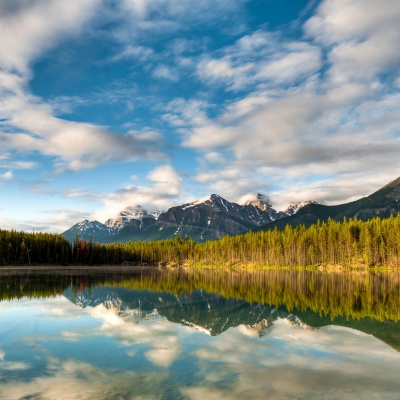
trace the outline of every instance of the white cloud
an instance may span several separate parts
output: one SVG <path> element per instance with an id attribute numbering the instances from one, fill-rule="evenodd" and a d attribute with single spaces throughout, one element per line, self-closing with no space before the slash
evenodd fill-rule
<path id="1" fill-rule="evenodd" d="M 221 118 L 224 124 L 213 122 L 200 128 L 196 127 L 187 135 L 184 144 L 204 152 L 207 161 L 209 149 L 218 148 L 234 152 L 235 160 L 219 165 L 220 169 L 209 170 L 210 166 L 205 163 L 197 179 L 220 194 L 233 198 L 239 197 L 247 191 L 258 191 L 265 192 L 265 186 L 274 187 L 280 191 L 279 196 L 272 196 L 273 203 L 285 208 L 288 202 L 311 199 L 328 203 L 349 201 L 370 193 L 397 176 L 398 156 L 400 149 L 400 142 L 396 136 L 399 126 L 399 115 L 396 109 L 400 102 L 396 95 L 385 96 L 380 100 L 363 101 L 357 106 L 352 106 L 352 114 L 348 113 L 345 104 L 353 104 L 353 95 L 335 93 L 316 98 L 295 95 L 276 101 L 267 102 L 261 107 L 257 105 L 253 111 L 231 123 L 232 112 Z M 277 202 L 277 198 L 286 199 L 286 204 L 281 200 Z M 298 189 L 293 197 L 293 187 Z"/>
<path id="2" fill-rule="evenodd" d="M 18 169 L 33 169 L 37 167 L 38 165 L 38 163 L 37 162 L 29 161 L 15 161 L 11 163 L 12 167 Z"/>
<path id="3" fill-rule="evenodd" d="M 28 217 L 21 213 L 17 214 L 19 216 L 12 219 L 0 216 L 0 225 L 1 229 L 13 229 L 28 232 L 39 232 L 37 231 L 55 233 L 61 233 L 70 228 L 72 224 L 90 217 L 90 213 L 78 209 L 74 210 L 68 210 L 64 209 L 62 210 L 49 210 L 41 211 L 39 210 L 34 212 L 34 216 Z"/>
<path id="4" fill-rule="evenodd" d="M 226 160 L 221 153 L 213 151 L 205 154 L 204 157 L 206 161 L 211 163 L 220 165 L 221 166 L 225 164 L 226 164 Z"/>
<path id="5" fill-rule="evenodd" d="M 213 56 L 204 57 L 198 64 L 197 73 L 202 80 L 212 85 L 219 84 L 224 85 L 227 89 L 240 90 L 265 82 L 272 86 L 277 86 L 281 84 L 292 84 L 308 76 L 318 72 L 322 64 L 320 48 L 305 42 L 293 41 L 284 41 L 276 34 L 264 31 L 258 31 L 252 34 L 247 35 L 238 40 L 234 45 L 219 51 Z"/>
<path id="6" fill-rule="evenodd" d="M 166 112 L 162 117 L 172 125 L 177 127 L 186 126 L 202 126 L 208 122 L 207 114 L 206 113 L 206 109 L 210 107 L 210 104 L 203 100 L 194 100 L 192 99 L 187 101 L 181 98 L 176 98 L 168 103 L 164 108 Z"/>
<path id="7" fill-rule="evenodd" d="M 172 26 L 181 26 L 183 20 L 187 23 L 200 24 L 206 20 L 210 22 L 220 20 L 221 18 L 227 18 L 242 8 L 245 1 L 241 0 L 222 0 L 211 4 L 209 0 L 199 0 L 195 2 L 191 0 L 155 0 L 151 1 L 143 0 L 122 0 L 121 7 L 123 11 L 129 13 L 135 18 L 139 20 L 148 22 L 148 24 L 142 24 L 142 27 L 153 27 L 161 22 L 169 21 Z"/>
<path id="8" fill-rule="evenodd" d="M 252 192 L 254 193 L 248 193 L 246 194 L 240 198 L 239 199 L 238 204 L 243 204 L 247 202 L 248 201 L 256 201 L 260 199 L 261 197 L 262 201 L 269 203 L 268 204 L 272 203 L 271 202 L 270 199 L 268 196 L 264 195 L 261 193 L 256 193 Z M 261 194 L 262 196 L 259 195 Z"/>
<path id="9" fill-rule="evenodd" d="M 209 192 L 216 192 L 230 199 L 236 199 L 245 193 L 273 188 L 275 198 L 282 202 L 291 199 L 293 187 L 301 199 L 309 197 L 330 203 L 334 200 L 327 190 L 336 187 L 337 202 L 354 198 L 349 182 L 354 179 L 354 190 L 360 194 L 393 178 L 398 168 L 400 101 L 398 94 L 400 56 L 398 51 L 400 6 L 396 0 L 328 0 L 320 2 L 313 17 L 304 24 L 304 37 L 288 38 L 281 32 L 268 31 L 265 27 L 241 37 L 226 47 L 210 51 L 210 38 L 183 39 L 176 34 L 206 23 L 210 26 L 236 15 L 229 29 L 230 33 L 238 27 L 244 2 L 223 0 L 212 4 L 208 1 L 126 0 L 112 6 L 100 0 L 71 1 L 60 6 L 56 0 L 41 0 L 31 2 L 5 0 L 0 5 L 0 163 L 8 170 L 36 167 L 35 162 L 15 160 L 16 155 L 38 153 L 52 160 L 57 171 L 91 168 L 104 163 L 147 159 L 167 162 L 163 147 L 163 136 L 154 129 L 139 129 L 120 134 L 112 133 L 108 127 L 65 120 L 58 116 L 68 110 L 72 102 L 115 102 L 116 93 L 56 99 L 49 104 L 29 92 L 33 65 L 50 50 L 67 38 L 95 33 L 93 22 L 102 18 L 117 25 L 111 40 L 118 39 L 118 51 L 108 62 L 128 60 L 136 65 L 142 62 L 146 73 L 158 79 L 181 80 L 185 73 L 195 74 L 205 86 L 188 100 L 180 99 L 153 104 L 152 112 L 165 112 L 162 116 L 182 138 L 182 145 L 198 152 L 199 172 L 194 181 Z M 139 203 L 145 206 L 164 209 L 182 198 L 182 181 L 171 174 L 169 184 L 162 184 L 151 172 L 144 187 L 129 185 L 117 193 L 106 195 L 105 201 L 107 218 L 125 206 Z M 128 107 L 134 107 L 137 86 L 120 88 Z M 225 103 L 213 104 L 214 88 L 226 90 Z M 163 48 L 158 39 L 172 32 L 177 37 Z M 68 194 L 76 199 L 86 194 L 84 189 Z M 123 125 L 126 130 L 137 124 L 133 121 Z M 369 183 L 364 189 L 362 182 L 367 179 Z M 7 180 L 4 173 L 0 181 Z"/>
<path id="10" fill-rule="evenodd" d="M 3 148 L 24 153 L 37 151 L 44 155 L 57 157 L 55 164 L 58 170 L 68 169 L 77 170 L 84 168 L 91 168 L 99 164 L 112 161 L 131 161 L 140 158 L 158 159 L 165 158 L 160 149 L 161 145 L 160 136 L 155 137 L 143 132 L 130 132 L 124 135 L 113 134 L 102 127 L 91 124 L 63 120 L 53 116 L 50 107 L 44 104 L 33 104 L 34 99 L 25 97 L 19 98 L 13 96 L 12 98 L 6 97 L 0 104 L 4 105 L 2 114 L 8 117 L 7 125 L 20 129 L 20 133 L 0 131 L 0 142 Z"/>
<path id="11" fill-rule="evenodd" d="M 228 200 L 242 204 L 242 198 L 243 193 L 248 193 L 255 190 L 262 193 L 266 193 L 269 183 L 266 185 L 265 177 L 260 174 L 255 172 L 251 173 L 248 169 L 235 166 L 235 165 L 227 167 L 226 164 L 222 164 L 219 169 L 213 169 L 209 170 L 206 167 L 204 172 L 200 172 L 194 179 L 201 184 L 205 185 L 210 193 L 217 193 Z"/>
<path id="12" fill-rule="evenodd" d="M 6 152 L 2 152 L 4 153 L 0 153 L 0 161 L 8 160 L 11 156 L 11 154 Z"/>
<path id="13" fill-rule="evenodd" d="M 154 77 L 168 80 L 172 82 L 177 82 L 179 79 L 179 75 L 177 71 L 166 65 L 160 64 L 162 65 L 158 65 L 153 71 L 152 74 Z"/>
<path id="14" fill-rule="evenodd" d="M 6 181 L 13 179 L 13 175 L 12 171 L 8 171 L 2 174 L 0 174 L 0 184 L 3 180 L 3 182 Z"/>
<path id="15" fill-rule="evenodd" d="M 136 57 L 137 51 L 131 48 L 140 48 L 140 56 L 143 55 L 142 48 L 149 46 L 149 38 L 157 42 L 160 37 L 175 36 L 170 42 L 177 51 L 175 55 L 177 63 L 181 66 L 191 64 L 190 59 L 179 55 L 187 45 L 188 40 L 179 37 L 182 32 L 186 32 L 197 26 L 211 26 L 219 24 L 223 20 L 229 21 L 229 27 L 225 30 L 234 32 L 242 27 L 244 14 L 240 13 L 247 0 L 222 0 L 212 3 L 208 0 L 199 0 L 194 2 L 190 0 L 123 0 L 118 3 L 116 14 L 119 20 L 119 24 L 113 31 L 114 36 L 125 48 L 116 58 L 128 56 Z M 154 54 L 147 53 L 149 63 L 153 61 L 160 62 L 168 51 L 158 54 L 159 50 L 154 48 Z"/>
<path id="16" fill-rule="evenodd" d="M 76 35 L 82 32 L 93 17 L 101 1 L 97 0 L 71 1 L 61 5 L 55 0 L 28 2 L 19 1 L 12 5 L 7 1 L 0 4 L 0 68 L 0 118 L 4 121 L 0 122 L 0 143 L 2 148 L 12 152 L 21 152 L 25 153 L 38 152 L 43 155 L 53 158 L 56 169 L 60 171 L 66 169 L 77 170 L 95 167 L 96 165 L 112 161 L 131 161 L 140 158 L 156 159 L 165 158 L 161 151 L 161 143 L 143 135 L 132 133 L 122 135 L 114 134 L 103 127 L 92 124 L 69 121 L 57 117 L 55 107 L 30 94 L 28 84 L 31 78 L 31 64 L 41 55 L 64 38 Z"/>
<path id="17" fill-rule="evenodd" d="M 158 210 L 165 210 L 172 206 L 177 204 L 181 199 L 182 183 L 182 179 L 172 166 L 168 165 L 163 165 L 151 170 L 147 176 L 150 185 L 142 186 L 129 185 L 116 192 L 98 196 L 98 199 L 104 203 L 105 207 L 94 213 L 92 217 L 102 222 L 115 215 L 127 207 L 132 206 L 140 205 L 149 211 Z M 86 197 L 86 193 L 82 192 L 80 197 Z"/>
<path id="18" fill-rule="evenodd" d="M 0 67 L 7 72 L 17 72 L 16 77 L 30 75 L 29 67 L 33 60 L 42 54 L 66 35 L 77 35 L 89 18 L 93 16 L 97 6 L 101 3 L 101 0 L 79 0 L 64 2 L 53 0 L 41 0 L 33 2 L 29 2 L 18 0 L 11 2 L 7 0 L 0 3 Z"/>
<path id="19" fill-rule="evenodd" d="M 109 59 L 111 60 L 109 61 L 116 62 L 126 59 L 133 59 L 138 60 L 143 62 L 146 61 L 151 58 L 154 54 L 154 50 L 152 48 L 139 45 L 135 46 L 129 45 L 127 45 L 125 49 L 119 53 Z"/>
<path id="20" fill-rule="evenodd" d="M 400 5 L 397 0 L 383 0 L 378 3 L 374 0 L 324 0 L 318 8 L 315 16 L 309 19 L 305 25 L 306 32 L 324 43 L 333 44 L 353 39 L 362 40 L 373 35 L 377 32 L 384 30 L 398 30 L 398 20 L 400 16 Z"/>
<path id="21" fill-rule="evenodd" d="M 181 180 L 180 176 L 177 173 L 170 165 L 166 165 L 157 168 L 150 172 L 148 176 L 150 180 L 156 183 L 156 184 L 165 185 L 165 188 L 170 190 L 172 189 L 173 193 L 177 193 L 176 190 L 180 186 Z"/>
<path id="22" fill-rule="evenodd" d="M 321 66 L 321 56 L 319 48 L 305 43 L 289 43 L 284 50 L 286 54 L 285 53 L 270 62 L 261 65 L 256 75 L 256 79 L 260 80 L 260 81 L 265 79 L 272 80 L 276 83 L 292 83 L 303 76 L 307 76 L 318 71 Z"/>
<path id="23" fill-rule="evenodd" d="M 373 175 L 368 172 L 361 173 L 349 173 L 338 176 L 334 175 L 326 179 L 319 179 L 315 182 L 305 182 L 300 179 L 302 177 L 289 178 L 291 177 L 283 178 L 292 183 L 284 189 L 277 192 L 272 192 L 269 196 L 274 207 L 278 210 L 285 210 L 288 205 L 293 202 L 313 200 L 326 205 L 334 205 L 339 203 L 350 202 L 371 194 L 379 189 L 393 179 L 397 178 L 398 174 L 395 172 L 389 175 L 385 172 L 379 172 Z M 301 169 L 297 175 L 301 175 Z M 313 173 L 317 174 L 318 170 Z"/>
<path id="24" fill-rule="evenodd" d="M 212 190 L 219 188 L 220 194 L 237 198 L 244 194 L 241 190 L 262 191 L 266 183 L 275 190 L 273 198 L 281 207 L 286 200 L 294 201 L 312 199 L 328 203 L 349 201 L 370 193 L 398 175 L 399 161 L 400 98 L 396 90 L 400 57 L 397 50 L 400 34 L 397 22 L 400 9 L 398 2 L 386 1 L 384 6 L 373 1 L 349 0 L 328 0 L 321 3 L 315 15 L 305 25 L 306 39 L 294 41 L 284 39 L 276 33 L 260 31 L 245 36 L 234 44 L 202 60 L 197 71 L 205 82 L 223 85 L 226 90 L 252 88 L 251 92 L 241 95 L 218 110 L 217 116 L 211 118 L 205 111 L 199 123 L 190 123 L 177 108 L 173 117 L 169 115 L 170 122 L 181 123 L 182 145 L 199 151 L 203 156 L 197 180 Z M 217 153 L 233 155 L 217 169 L 207 154 Z M 238 184 L 233 185 L 227 169 L 237 180 Z M 210 104 L 203 110 L 216 112 L 215 107 Z M 292 198 L 294 186 L 298 199 Z M 248 184 L 239 184 L 247 179 Z M 327 55 L 321 59 L 322 51 Z"/>
<path id="25" fill-rule="evenodd" d="M 62 191 L 56 191 L 45 187 L 47 181 L 39 181 L 29 189 L 39 195 L 51 195 L 55 199 L 60 195 L 69 201 L 67 210 L 50 207 L 46 211 L 37 206 L 33 216 L 21 218 L 20 213 L 12 220 L 6 217 L 0 218 L 1 229 L 14 229 L 26 231 L 43 231 L 60 233 L 66 230 L 79 221 L 86 219 L 104 222 L 108 219 L 113 217 L 126 208 L 132 206 L 140 205 L 149 211 L 159 210 L 165 211 L 170 207 L 183 202 L 182 191 L 183 181 L 178 172 L 171 166 L 167 164 L 155 168 L 148 173 L 147 177 L 148 183 L 143 186 L 129 184 L 117 191 L 108 193 L 90 192 L 86 189 L 77 187 Z M 12 179 L 12 173 L 6 175 L 7 179 Z M 5 181 L 0 174 L 0 184 Z M 81 200 L 86 206 L 82 207 Z M 89 204 L 91 211 L 87 209 Z"/>
<path id="26" fill-rule="evenodd" d="M 400 16 L 400 3 L 395 0 L 385 0 L 378 2 L 371 0 L 326 0 L 318 7 L 317 12 L 305 25 L 305 31 L 308 36 L 312 37 L 330 49 L 329 60 L 331 64 L 330 74 L 334 84 L 341 84 L 351 81 L 375 79 L 377 74 L 385 72 L 392 68 L 397 66 L 400 56 L 397 50 L 400 37 L 400 31 L 398 27 L 398 23 Z"/>

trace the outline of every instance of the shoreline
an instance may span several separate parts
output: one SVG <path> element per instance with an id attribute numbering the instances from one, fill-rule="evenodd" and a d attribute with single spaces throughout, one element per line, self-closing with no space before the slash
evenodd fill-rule
<path id="1" fill-rule="evenodd" d="M 92 266 L 58 266 L 51 265 L 47 266 L 0 266 L 0 275 L 3 271 L 6 272 L 79 272 L 83 271 L 88 272 L 135 272 L 150 271 L 158 268 L 158 266 Z"/>
<path id="2" fill-rule="evenodd" d="M 130 273 L 148 271 L 146 272 L 157 270 L 162 271 L 175 270 L 180 268 L 189 269 L 210 269 L 233 270 L 267 270 L 298 271 L 333 272 L 347 272 L 351 271 L 366 272 L 400 271 L 400 267 L 386 266 L 365 267 L 358 265 L 351 267 L 340 265 L 295 266 L 268 266 L 246 265 L 235 265 L 229 266 L 223 265 L 219 266 L 215 265 L 191 265 L 183 264 L 181 265 L 168 266 L 150 265 L 142 266 L 102 265 L 90 266 L 86 265 L 78 266 L 64 266 L 50 265 L 0 266 L 0 274 L 3 272 L 81 272 L 109 272 Z"/>

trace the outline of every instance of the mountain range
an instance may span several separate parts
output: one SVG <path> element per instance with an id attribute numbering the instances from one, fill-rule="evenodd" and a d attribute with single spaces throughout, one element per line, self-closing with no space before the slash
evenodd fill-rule
<path id="1" fill-rule="evenodd" d="M 91 239 L 101 243 L 125 243 L 131 241 L 145 241 L 166 239 L 179 235 L 183 237 L 188 236 L 199 242 L 221 238 L 226 235 L 242 234 L 250 230 L 257 231 L 277 228 L 282 230 L 287 225 L 295 226 L 302 224 L 308 226 L 319 221 L 325 221 L 329 218 L 336 220 L 355 217 L 364 220 L 377 216 L 385 218 L 393 214 L 397 214 L 400 200 L 400 177 L 383 187 L 371 195 L 352 202 L 339 205 L 327 206 L 311 201 L 293 203 L 284 211 L 276 211 L 270 203 L 267 196 L 258 193 L 248 197 L 244 204 L 240 205 L 229 201 L 216 194 L 212 194 L 206 198 L 171 208 L 165 212 L 157 211 L 149 212 L 140 206 L 130 207 L 122 211 L 115 217 L 107 220 L 104 224 L 98 221 L 92 221 L 84 220 L 74 225 L 62 234 L 68 241 L 73 241 L 77 233 L 80 239 L 87 240 Z"/>
<path id="2" fill-rule="evenodd" d="M 141 291 L 128 289 L 123 287 L 113 288 L 98 286 L 74 294 L 71 287 L 63 292 L 63 296 L 81 308 L 103 306 L 126 320 L 138 323 L 145 318 L 156 319 L 164 316 L 169 322 L 188 326 L 193 329 L 212 336 L 217 336 L 229 329 L 243 324 L 258 332 L 259 336 L 269 335 L 271 327 L 278 318 L 287 319 L 291 324 L 314 329 L 333 324 L 358 330 L 373 335 L 399 351 L 399 338 L 397 324 L 391 321 L 380 322 L 370 318 L 350 319 L 343 316 L 333 319 L 328 315 L 323 316 L 308 309 L 303 311 L 295 309 L 289 312 L 284 305 L 277 308 L 267 304 L 251 303 L 233 298 L 227 299 L 216 293 L 210 293 L 200 290 L 194 291 L 190 294 L 170 294 L 163 292 L 145 290 Z"/>
<path id="3" fill-rule="evenodd" d="M 267 230 L 277 228 L 281 230 L 288 224 L 294 227 L 302 224 L 307 227 L 320 221 L 326 221 L 330 218 L 334 220 L 341 221 L 345 218 L 357 218 L 363 220 L 367 220 L 378 216 L 382 218 L 386 218 L 398 214 L 400 205 L 400 177 L 387 184 L 377 191 L 370 195 L 362 198 L 355 201 L 338 205 L 328 206 L 316 203 L 306 204 L 293 215 L 283 220 L 275 221 L 273 223 L 256 228 L 255 230 Z"/>
<path id="4" fill-rule="evenodd" d="M 249 231 L 283 218 L 293 215 L 302 207 L 313 202 L 307 202 L 291 204 L 285 212 L 278 212 L 272 206 L 265 195 L 258 193 L 250 197 L 241 205 L 229 201 L 216 194 L 212 194 L 206 198 L 171 208 L 164 212 L 157 211 L 149 212 L 140 206 L 126 208 L 113 218 L 107 220 L 104 224 L 98 221 L 90 221 L 86 220 L 79 222 L 63 233 L 64 237 L 69 241 L 73 241 L 76 234 L 83 240 L 95 240 L 101 243 L 156 240 L 169 238 L 179 235 L 183 237 L 188 236 L 197 241 L 202 241 L 221 238 L 226 235 L 235 235 Z"/>

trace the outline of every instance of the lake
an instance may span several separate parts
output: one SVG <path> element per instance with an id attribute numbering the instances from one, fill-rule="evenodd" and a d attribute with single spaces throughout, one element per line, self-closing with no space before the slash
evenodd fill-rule
<path id="1" fill-rule="evenodd" d="M 167 270 L 157 269 L 101 271 L 67 270 L 61 268 L 47 271 L 34 270 L 0 271 L 0 399 L 303 399 L 400 399 L 400 272 L 351 272 L 190 269 L 179 268 Z"/>

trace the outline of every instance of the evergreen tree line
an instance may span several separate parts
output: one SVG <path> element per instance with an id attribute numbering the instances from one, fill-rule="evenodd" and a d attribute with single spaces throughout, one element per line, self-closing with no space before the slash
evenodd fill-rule
<path id="1" fill-rule="evenodd" d="M 369 267 L 377 266 L 400 267 L 400 216 L 393 216 L 387 219 L 375 218 L 365 222 L 357 219 L 345 220 L 341 222 L 330 220 L 307 227 L 301 225 L 294 228 L 288 225 L 283 231 L 275 230 L 252 232 L 235 236 L 226 236 L 218 240 L 196 243 L 192 239 L 176 237 L 172 239 L 150 242 L 130 242 L 126 244 L 99 244 L 95 242 L 79 240 L 77 235 L 72 245 L 61 236 L 42 233 L 28 233 L 0 230 L 0 264 L 9 265 L 45 264 L 108 265 L 118 265 L 127 261 L 133 264 L 144 264 L 155 265 L 159 263 L 174 265 L 243 266 L 271 266 L 286 267 L 328 265 L 359 266 Z"/>
<path id="2" fill-rule="evenodd" d="M 72 259 L 72 245 L 60 235 L 44 233 L 29 233 L 14 231 L 0 230 L 0 265 L 27 265 L 36 264 L 61 265 L 70 263 Z"/>
<path id="3" fill-rule="evenodd" d="M 112 273 L 101 273 L 87 270 L 72 274 L 61 269 L 53 269 L 51 273 L 25 273 L 0 275 L 0 301 L 18 299 L 23 297 L 41 298 L 58 296 L 70 288 L 75 298 L 85 290 L 88 296 L 98 287 L 121 288 L 132 290 L 148 291 L 173 294 L 177 296 L 188 295 L 198 290 L 219 294 L 225 298 L 244 300 L 250 303 L 268 304 L 277 308 L 283 306 L 290 312 L 311 310 L 323 316 L 328 316 L 332 319 L 341 316 L 352 319 L 371 318 L 380 321 L 391 321 L 398 322 L 400 318 L 400 275 L 398 271 L 380 272 L 373 271 L 355 272 L 349 271 L 344 273 L 301 270 L 219 269 L 181 268 L 161 269 L 156 268 Z"/>
<path id="4" fill-rule="evenodd" d="M 277 307 L 283 306 L 290 312 L 296 310 L 305 311 L 309 309 L 323 316 L 328 316 L 332 319 L 341 316 L 348 318 L 357 319 L 368 317 L 381 321 L 391 320 L 397 323 L 400 319 L 400 276 L 398 271 L 378 272 L 374 271 L 356 272 L 351 271 L 343 272 L 332 272 L 299 270 L 220 269 L 175 268 L 166 270 L 155 269 L 136 277 L 122 277 L 111 279 L 106 275 L 101 285 L 115 288 L 122 287 L 133 290 L 139 290 L 165 292 L 177 295 L 188 295 L 197 290 L 203 290 L 209 293 L 217 293 L 225 298 L 231 298 L 251 303 L 267 304 Z"/>

